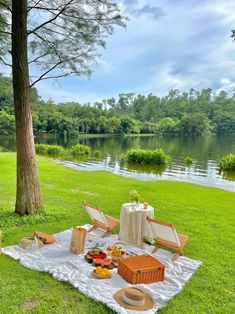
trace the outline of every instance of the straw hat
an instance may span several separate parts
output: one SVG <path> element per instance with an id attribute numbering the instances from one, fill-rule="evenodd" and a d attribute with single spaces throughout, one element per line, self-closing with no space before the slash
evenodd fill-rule
<path id="1" fill-rule="evenodd" d="M 143 311 L 148 310 L 152 308 L 154 304 L 152 298 L 146 293 L 140 289 L 135 287 L 132 287 L 128 288 L 124 288 L 120 290 L 114 294 L 114 299 L 123 307 L 127 309 L 139 311 Z"/>

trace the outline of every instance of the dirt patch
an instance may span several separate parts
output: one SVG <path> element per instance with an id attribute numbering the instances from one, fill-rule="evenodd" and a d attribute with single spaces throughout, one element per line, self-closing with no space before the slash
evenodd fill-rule
<path id="1" fill-rule="evenodd" d="M 52 190 L 56 189 L 56 186 L 52 184 L 43 184 L 49 189 L 54 189 Z"/>
<path id="2" fill-rule="evenodd" d="M 79 193 L 86 195 L 95 196 L 99 196 L 99 194 L 97 193 L 92 192 L 88 191 L 83 191 L 78 188 L 77 189 L 73 189 L 72 192 Z"/>
<path id="3" fill-rule="evenodd" d="M 40 305 L 40 300 L 30 300 L 22 306 L 23 310 L 28 311 L 32 310 L 38 307 L 39 303 Z"/>

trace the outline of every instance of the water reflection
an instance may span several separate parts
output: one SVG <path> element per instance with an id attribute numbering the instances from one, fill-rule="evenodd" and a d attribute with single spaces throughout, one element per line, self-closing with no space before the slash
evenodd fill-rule
<path id="1" fill-rule="evenodd" d="M 235 172 L 228 171 L 224 171 L 219 174 L 222 174 L 223 179 L 225 179 L 229 181 L 235 181 Z"/>
<path id="2" fill-rule="evenodd" d="M 57 160 L 57 162 L 62 163 L 67 167 L 77 170 L 84 171 L 107 171 L 119 175 L 144 181 L 148 181 L 167 180 L 188 182 L 201 185 L 215 187 L 235 192 L 235 181 L 230 181 L 218 172 L 216 162 L 212 160 L 208 160 L 207 165 L 207 169 L 201 169 L 202 163 L 194 163 L 191 168 L 180 164 L 180 160 L 174 161 L 167 167 L 145 166 L 121 163 L 118 158 L 113 159 L 110 155 L 100 161 L 93 159 L 85 162 L 65 161 L 61 161 Z"/>
<path id="3" fill-rule="evenodd" d="M 165 180 L 172 180 L 189 182 L 209 186 L 213 186 L 231 191 L 235 191 L 235 173 L 224 172 L 220 174 L 217 168 L 217 160 L 226 154 L 235 153 L 235 136 L 217 136 L 195 137 L 169 137 L 167 138 L 155 136 L 137 137 L 121 137 L 115 136 L 88 138 L 80 138 L 66 139 L 53 135 L 43 134 L 35 138 L 36 143 L 58 144 L 68 148 L 78 143 L 91 146 L 93 152 L 96 150 L 100 150 L 102 154 L 102 160 L 92 159 L 80 161 L 69 161 L 65 162 L 66 166 L 85 171 L 108 171 L 120 175 L 146 181 Z M 120 162 L 120 156 L 129 149 L 137 148 L 150 149 L 162 148 L 166 153 L 172 157 L 172 162 L 165 168 L 153 166 L 144 166 L 129 164 L 124 164 Z M 10 150 L 15 150 L 15 141 L 14 137 L 0 136 L 0 145 Z M 186 167 L 184 159 L 187 155 L 193 157 L 194 161 L 191 167 Z"/>
<path id="4" fill-rule="evenodd" d="M 163 165 L 154 165 L 156 166 L 148 165 L 143 165 L 128 163 L 120 163 L 120 167 L 121 166 L 125 169 L 129 171 L 141 173 L 142 172 L 152 174 L 156 174 L 157 176 L 161 176 L 164 172 L 165 170 L 166 172 L 167 167 Z"/>

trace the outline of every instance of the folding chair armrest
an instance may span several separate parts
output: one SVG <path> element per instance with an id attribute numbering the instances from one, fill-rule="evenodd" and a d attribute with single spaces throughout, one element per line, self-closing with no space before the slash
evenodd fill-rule
<path id="1" fill-rule="evenodd" d="M 178 234 L 178 237 L 181 238 L 185 238 L 187 241 L 189 238 L 189 236 L 180 234 Z"/>
<path id="2" fill-rule="evenodd" d="M 154 239 L 154 240 L 157 245 L 169 246 L 168 247 L 180 248 L 180 245 L 178 245 L 172 242 L 165 240 L 159 239 L 161 238 L 158 238 Z"/>
<path id="3" fill-rule="evenodd" d="M 181 244 L 181 246 L 185 246 L 189 239 L 189 236 L 186 235 L 178 234 L 178 237 Z"/>
<path id="4" fill-rule="evenodd" d="M 120 220 L 108 215 L 106 215 L 104 216 L 112 220 L 118 222 L 116 223 L 120 223 Z"/>

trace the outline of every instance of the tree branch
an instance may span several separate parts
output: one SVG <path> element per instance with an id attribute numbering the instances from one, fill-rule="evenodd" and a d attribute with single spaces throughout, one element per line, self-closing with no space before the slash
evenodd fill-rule
<path id="1" fill-rule="evenodd" d="M 8 63 L 1 57 L 0 56 L 0 60 L 4 63 L 4 65 L 11 67 L 12 67 L 12 65 Z"/>
<path id="2" fill-rule="evenodd" d="M 12 12 L 11 8 L 3 2 L 1 0 L 0 2 L 0 6 L 4 7 L 5 9 L 11 12 Z"/>
<path id="3" fill-rule="evenodd" d="M 30 87 L 34 86 L 37 82 L 41 81 L 47 74 L 53 70 L 59 65 L 63 62 L 61 61 L 59 61 L 59 62 L 55 64 L 55 65 L 45 72 L 36 80 L 30 85 Z"/>
<path id="4" fill-rule="evenodd" d="M 59 57 L 58 53 L 54 45 L 54 43 L 45 39 L 40 35 L 36 32 L 35 34 L 34 32 L 34 36 L 38 37 L 42 42 L 43 43 L 45 44 L 48 49 L 53 50 L 55 55 L 58 57 Z"/>
<path id="5" fill-rule="evenodd" d="M 64 27 L 56 24 L 57 23 L 52 22 L 51 24 L 56 27 L 61 29 L 65 31 L 68 31 L 67 33 L 63 33 L 57 30 L 48 28 L 47 27 L 43 27 L 43 29 L 44 29 L 48 32 L 52 33 L 53 34 L 57 34 L 65 38 L 66 39 L 70 39 L 74 41 L 74 37 L 69 35 L 68 33 L 69 31 L 69 28 Z M 52 35 L 48 33 L 49 37 L 50 36 Z M 92 32 L 88 33 L 88 35 L 92 34 L 90 33 Z"/>
<path id="6" fill-rule="evenodd" d="M 41 55 L 30 61 L 27 63 L 30 64 L 36 62 L 41 58 L 42 58 L 50 53 L 44 53 L 46 54 Z"/>
<path id="7" fill-rule="evenodd" d="M 50 23 L 57 19 L 66 9 L 74 0 L 70 0 L 54 17 L 46 21 L 38 26 L 34 29 L 28 32 L 28 36 L 29 35 L 36 32 L 37 30 Z"/>
<path id="8" fill-rule="evenodd" d="M 52 11 L 57 11 L 62 9 L 63 5 L 61 4 L 56 7 L 57 8 L 53 7 L 43 6 L 38 6 L 38 4 L 43 0 L 38 0 L 37 2 L 33 1 L 34 3 L 34 5 L 32 6 L 28 6 L 29 12 L 32 9 L 43 10 L 51 12 Z M 74 2 L 74 4 L 78 3 L 77 4 L 82 0 L 77 1 L 74 0 L 70 2 Z"/>
<path id="9" fill-rule="evenodd" d="M 29 7 L 28 8 L 27 12 L 28 12 L 32 9 L 37 8 L 37 6 L 41 1 L 42 0 L 38 0 L 34 5 L 35 6 Z"/>
<path id="10" fill-rule="evenodd" d="M 76 71 L 71 72 L 68 74 L 64 74 L 60 76 L 61 75 L 55 76 L 45 77 L 48 73 L 52 71 L 61 64 L 62 64 L 69 61 L 79 58 L 87 52 L 83 52 L 77 56 L 67 59 L 64 60 L 62 59 L 53 66 L 48 70 L 45 72 L 36 80 L 30 85 L 30 87 L 34 86 L 37 82 L 50 78 L 57 78 L 67 76 L 73 74 L 78 74 L 82 72 Z"/>
<path id="11" fill-rule="evenodd" d="M 12 35 L 12 33 L 11 32 L 3 31 L 0 30 L 0 33 L 7 35 Z"/>
<path id="12" fill-rule="evenodd" d="M 34 86 L 37 82 L 44 80 L 51 79 L 55 79 L 69 76 L 73 74 L 77 74 L 76 75 L 80 73 L 78 72 L 71 72 L 67 73 L 64 73 L 66 74 L 52 76 L 44 77 L 40 79 L 34 81 L 30 86 L 30 88 Z"/>
<path id="13" fill-rule="evenodd" d="M 52 11 L 56 11 L 60 10 L 61 6 L 60 6 L 56 8 L 41 7 L 37 6 L 37 4 L 34 5 L 36 6 L 28 7 L 28 12 L 33 9 L 41 10 L 46 11 L 50 11 L 48 12 Z M 40 2 L 39 0 L 38 2 Z"/>

